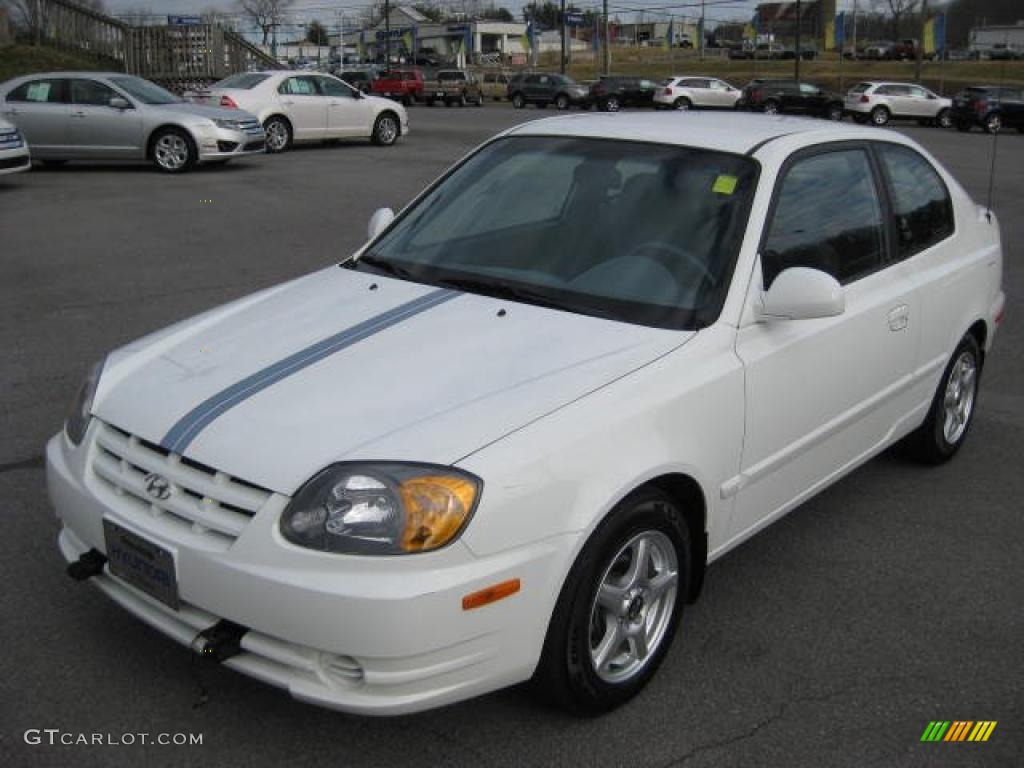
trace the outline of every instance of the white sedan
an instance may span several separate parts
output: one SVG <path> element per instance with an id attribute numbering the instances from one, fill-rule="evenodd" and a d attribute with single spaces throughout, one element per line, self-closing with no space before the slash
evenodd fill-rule
<path id="1" fill-rule="evenodd" d="M 267 151 L 274 153 L 284 151 L 296 141 L 329 140 L 343 138 L 367 138 L 379 145 L 390 145 L 409 132 L 408 114 L 404 108 L 392 100 L 366 95 L 339 79 L 328 74 L 273 70 L 236 74 L 214 84 L 207 90 L 191 94 L 192 101 L 224 107 L 236 107 L 256 115 L 264 127 Z"/>
<path id="2" fill-rule="evenodd" d="M 358 713 L 395 714 L 435 707 L 529 679 L 575 713 L 610 711 L 640 691 L 668 652 L 685 604 L 697 598 L 708 564 L 899 439 L 907 439 L 925 462 L 950 460 L 968 435 L 982 370 L 1004 311 L 999 226 L 926 151 L 904 135 L 804 119 L 675 113 L 656 115 L 586 115 L 521 124 L 483 144 L 397 216 L 382 208 L 371 220 L 368 244 L 347 260 L 208 312 L 111 352 L 86 378 L 63 430 L 47 444 L 48 490 L 61 520 L 59 545 L 74 578 L 90 581 L 130 612 L 182 644 L 310 702 Z"/>
<path id="3" fill-rule="evenodd" d="M 694 108 L 723 109 L 734 109 L 741 95 L 741 91 L 728 83 L 717 78 L 702 76 L 677 76 L 665 80 L 655 92 L 654 101 L 656 105 L 682 110 Z"/>
<path id="4" fill-rule="evenodd" d="M 28 170 L 31 166 L 31 160 L 29 148 L 23 136 L 15 126 L 0 118 L 0 175 L 6 175 Z"/>

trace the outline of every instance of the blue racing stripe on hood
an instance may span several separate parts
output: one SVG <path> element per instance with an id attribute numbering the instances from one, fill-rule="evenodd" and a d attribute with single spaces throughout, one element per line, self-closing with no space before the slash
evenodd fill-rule
<path id="1" fill-rule="evenodd" d="M 191 410 L 174 424 L 161 441 L 161 446 L 174 453 L 182 453 L 201 431 L 226 411 L 281 380 L 329 356 L 459 295 L 455 290 L 439 289 L 380 314 L 303 349 L 215 394 Z"/>

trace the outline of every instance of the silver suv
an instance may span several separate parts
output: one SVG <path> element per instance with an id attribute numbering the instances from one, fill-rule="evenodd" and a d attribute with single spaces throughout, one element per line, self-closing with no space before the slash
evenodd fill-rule
<path id="1" fill-rule="evenodd" d="M 857 123 L 871 122 L 876 125 L 885 125 L 893 118 L 917 119 L 921 124 L 947 128 L 951 126 L 951 100 L 940 96 L 917 84 L 894 82 L 861 82 L 849 91 L 845 97 L 844 112 L 851 115 Z"/>

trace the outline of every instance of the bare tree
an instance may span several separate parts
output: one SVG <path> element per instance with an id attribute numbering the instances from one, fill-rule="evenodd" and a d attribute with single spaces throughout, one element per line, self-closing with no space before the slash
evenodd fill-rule
<path id="1" fill-rule="evenodd" d="M 261 31 L 263 36 L 262 44 L 266 46 L 271 31 L 275 26 L 280 24 L 284 12 L 295 0 L 239 0 L 239 6 L 243 14 L 253 21 Z"/>
<path id="2" fill-rule="evenodd" d="M 903 18 L 917 10 L 920 0 L 874 0 L 873 5 L 885 12 L 887 8 L 892 21 L 892 35 L 894 40 L 900 39 L 901 21 Z"/>

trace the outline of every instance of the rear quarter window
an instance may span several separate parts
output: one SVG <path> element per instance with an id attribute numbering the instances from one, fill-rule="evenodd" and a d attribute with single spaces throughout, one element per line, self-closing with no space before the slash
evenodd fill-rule
<path id="1" fill-rule="evenodd" d="M 952 202 L 947 187 L 933 166 L 922 156 L 908 147 L 890 144 L 881 144 L 877 146 L 890 189 L 897 243 L 897 254 L 899 258 L 907 258 L 928 248 L 953 234 L 955 225 Z"/>

